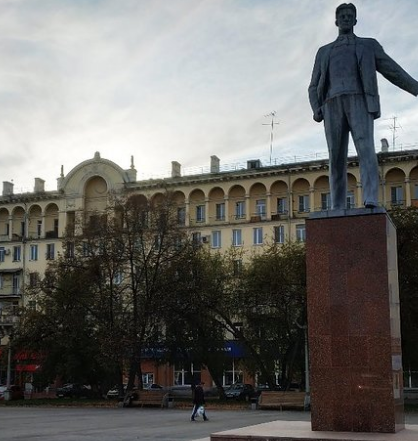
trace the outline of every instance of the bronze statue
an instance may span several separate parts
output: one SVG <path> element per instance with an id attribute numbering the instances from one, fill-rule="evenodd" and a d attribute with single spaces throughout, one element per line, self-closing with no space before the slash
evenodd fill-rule
<path id="1" fill-rule="evenodd" d="M 309 98 L 313 113 L 313 119 L 317 122 L 324 121 L 324 125 L 329 154 L 331 209 L 347 209 L 347 158 L 349 135 L 350 131 L 358 155 L 360 166 L 360 175 L 363 193 L 363 202 L 366 208 L 378 207 L 378 193 L 379 179 L 378 164 L 374 146 L 373 128 L 375 119 L 380 117 L 380 106 L 376 71 L 381 73 L 388 80 L 400 88 L 416 96 L 418 95 L 418 82 L 413 78 L 385 53 L 382 47 L 375 39 L 357 37 L 353 32 L 357 14 L 356 7 L 351 3 L 344 3 L 336 8 L 336 25 L 339 29 L 339 36 L 335 41 L 320 48 L 317 53 L 309 87 Z"/>

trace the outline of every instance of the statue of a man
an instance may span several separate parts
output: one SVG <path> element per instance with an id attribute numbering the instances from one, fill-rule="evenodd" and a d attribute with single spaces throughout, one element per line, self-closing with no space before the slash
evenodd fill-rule
<path id="1" fill-rule="evenodd" d="M 375 119 L 380 117 L 380 106 L 376 71 L 380 72 L 383 76 L 395 85 L 416 96 L 418 95 L 418 82 L 414 79 L 386 54 L 381 46 L 375 39 L 358 37 L 352 32 L 356 22 L 356 7 L 351 3 L 344 3 L 336 8 L 336 25 L 339 29 L 339 36 L 335 41 L 320 48 L 317 53 L 309 87 L 309 98 L 313 113 L 313 119 L 317 122 L 324 121 L 325 132 L 329 153 L 331 209 L 343 209 L 347 207 L 347 160 L 349 133 L 350 131 L 359 158 L 360 166 L 360 176 L 363 192 L 363 203 L 368 209 L 378 206 L 379 175 L 377 158 L 374 147 L 373 125 Z"/>

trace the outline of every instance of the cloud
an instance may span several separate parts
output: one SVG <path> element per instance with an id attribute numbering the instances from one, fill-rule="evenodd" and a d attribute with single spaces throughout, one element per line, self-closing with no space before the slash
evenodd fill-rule
<path id="1" fill-rule="evenodd" d="M 313 122 L 307 96 L 307 90 L 314 57 L 318 47 L 333 40 L 338 32 L 334 24 L 335 7 L 341 2 L 327 0 L 290 2 L 237 0 L 117 0 L 3 0 L 0 4 L 0 21 L 3 37 L 0 47 L 0 140 L 3 154 L 0 163 L 0 179 L 14 179 L 17 188 L 33 189 L 33 177 L 44 177 L 47 189 L 54 189 L 62 163 L 66 173 L 80 162 L 93 156 L 95 151 L 127 169 L 133 154 L 138 173 L 157 174 L 170 169 L 170 161 L 177 160 L 185 167 L 208 166 L 210 156 L 216 154 L 224 162 L 232 162 L 236 159 L 261 157 L 268 161 L 270 152 L 270 132 L 265 115 L 275 110 L 279 124 L 274 130 L 273 156 L 310 156 L 326 150 L 322 126 Z M 414 42 L 418 12 L 412 0 L 385 2 L 384 9 L 377 0 L 359 0 L 356 34 L 376 37 L 391 55 L 414 76 L 418 77 L 418 48 Z M 412 144 L 418 140 L 417 99 L 381 79 L 383 115 L 376 127 L 376 141 L 385 136 L 390 138 L 391 132 L 382 121 L 396 114 L 404 130 L 399 132 L 399 142 Z"/>

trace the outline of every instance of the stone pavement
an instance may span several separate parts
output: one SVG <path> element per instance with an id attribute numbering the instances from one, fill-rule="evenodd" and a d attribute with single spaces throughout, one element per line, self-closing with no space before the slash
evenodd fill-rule
<path id="1" fill-rule="evenodd" d="M 302 421 L 277 421 L 260 424 L 242 428 L 225 431 L 220 433 L 212 434 L 209 441 L 308 441 L 314 440 L 319 441 L 418 441 L 418 425 L 406 425 L 405 429 L 395 434 L 340 432 L 312 432 L 310 422 Z"/>

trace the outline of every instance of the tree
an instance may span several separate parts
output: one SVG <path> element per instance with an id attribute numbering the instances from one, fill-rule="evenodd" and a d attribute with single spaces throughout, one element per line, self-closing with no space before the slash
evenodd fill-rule
<path id="1" fill-rule="evenodd" d="M 243 257 L 240 251 L 234 248 L 224 255 L 212 254 L 206 249 L 199 246 L 191 248 L 186 260 L 179 260 L 180 267 L 173 268 L 177 276 L 176 286 L 172 292 L 170 307 L 166 319 L 172 340 L 171 344 L 175 347 L 183 347 L 195 357 L 199 353 L 198 348 L 207 347 L 207 359 L 201 356 L 200 360 L 207 366 L 218 386 L 227 360 L 225 356 L 214 358 L 213 353 L 221 353 L 225 338 L 231 338 L 245 349 L 247 355 L 243 361 L 248 370 L 254 374 L 261 373 L 262 380 L 274 385 L 273 373 L 276 369 L 277 359 L 281 362 L 283 380 L 292 379 L 292 368 L 302 355 L 304 334 L 300 326 L 306 322 L 305 300 L 306 296 L 305 254 L 303 244 L 289 244 L 282 246 L 273 245 L 260 256 L 251 256 L 246 264 L 242 264 Z"/>
<path id="2" fill-rule="evenodd" d="M 401 318 L 402 344 L 404 368 L 413 371 L 418 371 L 418 351 L 417 347 L 418 335 L 418 225 L 418 207 L 409 207 L 407 208 L 397 208 L 391 211 L 390 215 L 394 222 L 397 230 L 398 264 L 398 272 Z"/>
<path id="3" fill-rule="evenodd" d="M 36 289 L 32 289 L 31 295 L 42 297 L 42 310 L 38 313 L 28 313 L 20 328 L 21 343 L 36 344 L 45 349 L 46 358 L 44 366 L 53 365 L 53 354 L 62 352 L 62 347 L 56 341 L 63 342 L 74 360 L 64 357 L 61 363 L 56 363 L 55 374 L 65 378 L 74 377 L 73 367 L 76 360 L 84 360 L 79 351 L 90 355 L 90 362 L 95 361 L 109 367 L 112 378 L 116 378 L 122 392 L 122 372 L 128 370 L 128 390 L 132 389 L 137 376 L 138 385 L 142 386 L 141 355 L 144 348 L 160 340 L 162 331 L 162 318 L 161 309 L 165 298 L 167 278 L 163 276 L 182 251 L 184 234 L 178 224 L 176 208 L 172 195 L 168 193 L 153 201 L 149 201 L 145 198 L 133 196 L 112 201 L 105 213 L 89 213 L 89 218 L 82 220 L 66 238 L 66 247 L 64 255 L 51 265 Z M 90 364 L 83 361 L 84 376 L 89 370 Z M 56 330 L 60 331 L 58 340 Z"/>
<path id="4" fill-rule="evenodd" d="M 244 287 L 242 291 L 242 302 L 245 306 L 241 313 L 244 318 L 244 331 L 247 337 L 257 349 L 259 361 L 256 366 L 250 358 L 247 367 L 254 372 L 258 369 L 261 373 L 262 380 L 273 386 L 274 382 L 271 374 L 276 370 L 279 363 L 281 370 L 281 381 L 284 386 L 292 380 L 296 365 L 303 371 L 303 352 L 304 332 L 303 328 L 306 324 L 306 257 L 304 245 L 298 242 L 294 243 L 289 242 L 282 245 L 273 243 L 260 254 L 252 257 L 244 274 Z"/>

